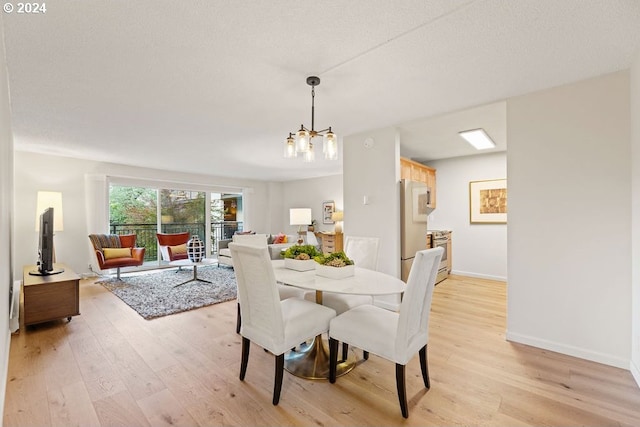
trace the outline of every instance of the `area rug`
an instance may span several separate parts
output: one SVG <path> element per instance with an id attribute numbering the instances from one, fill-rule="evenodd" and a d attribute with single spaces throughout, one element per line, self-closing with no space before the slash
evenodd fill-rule
<path id="1" fill-rule="evenodd" d="M 177 271 L 172 269 L 158 272 L 152 272 L 126 276 L 122 275 L 120 280 L 113 278 L 96 281 L 117 296 L 145 319 L 151 319 L 198 308 L 231 300 L 236 298 L 237 286 L 234 270 L 228 267 L 202 266 L 197 269 L 198 277 L 212 282 L 193 281 L 174 288 L 175 285 L 185 282 L 193 277 L 193 272 L 189 267 Z"/>

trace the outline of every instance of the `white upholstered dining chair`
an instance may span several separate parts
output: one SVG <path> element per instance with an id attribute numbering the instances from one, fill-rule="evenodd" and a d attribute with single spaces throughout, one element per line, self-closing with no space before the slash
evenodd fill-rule
<path id="1" fill-rule="evenodd" d="M 379 242 L 379 238 L 375 237 L 366 237 L 346 236 L 345 239 L 344 251 L 348 258 L 354 261 L 355 267 L 377 270 L 377 265 Z M 365 304 L 373 304 L 373 297 L 369 295 L 354 295 L 325 292 L 323 296 L 323 305 L 333 308 L 339 314 L 343 313 L 352 308 Z M 342 350 L 342 359 L 346 361 L 348 354 L 348 344 L 343 343 Z M 311 300 L 316 296 L 305 293 L 305 298 Z"/>
<path id="2" fill-rule="evenodd" d="M 267 236 L 263 234 L 249 234 L 245 235 L 233 235 L 233 242 L 238 244 L 264 248 L 268 247 L 267 240 Z M 300 298 L 304 298 L 306 291 L 300 289 L 295 287 L 282 284 L 278 284 L 278 289 L 281 300 L 294 297 Z M 236 333 L 240 333 L 241 323 L 242 322 L 240 306 L 240 297 L 238 294 L 236 332 Z"/>
<path id="3" fill-rule="evenodd" d="M 336 382 L 338 342 L 348 343 L 372 353 L 396 363 L 396 384 L 401 411 L 404 418 L 408 418 L 405 377 L 405 366 L 415 354 L 419 353 L 423 381 L 426 388 L 430 388 L 427 359 L 427 352 L 429 317 L 433 292 L 438 268 L 443 252 L 441 247 L 417 252 L 407 283 L 406 289 L 398 313 L 372 305 L 361 305 L 342 314 L 331 320 L 329 333 L 330 341 L 330 383 Z"/>
<path id="4" fill-rule="evenodd" d="M 329 321 L 337 315 L 334 310 L 312 302 L 296 298 L 281 300 L 267 247 L 256 247 L 230 243 L 229 247 L 232 254 L 241 303 L 242 323 L 240 333 L 242 337 L 242 352 L 240 374 L 240 380 L 244 381 L 248 362 L 250 343 L 255 343 L 275 355 L 275 375 L 272 405 L 278 405 L 282 385 L 284 366 L 284 353 L 302 342 L 328 331 Z"/>

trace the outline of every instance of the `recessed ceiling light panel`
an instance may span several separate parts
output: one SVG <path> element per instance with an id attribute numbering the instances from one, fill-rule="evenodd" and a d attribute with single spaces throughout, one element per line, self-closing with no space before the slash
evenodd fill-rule
<path id="1" fill-rule="evenodd" d="M 497 145 L 494 142 L 483 129 L 475 129 L 464 131 L 459 132 L 459 135 L 462 137 L 474 147 L 478 150 L 481 150 L 493 148 Z"/>

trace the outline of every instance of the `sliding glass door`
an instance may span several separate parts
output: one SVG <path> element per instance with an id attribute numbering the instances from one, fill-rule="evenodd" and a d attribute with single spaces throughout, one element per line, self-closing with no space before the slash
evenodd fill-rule
<path id="1" fill-rule="evenodd" d="M 243 222 L 242 193 L 212 193 L 201 191 L 164 188 L 152 188 L 132 186 L 110 183 L 109 188 L 109 211 L 110 233 L 115 234 L 136 234 L 138 246 L 146 248 L 145 261 L 161 261 L 156 236 L 157 232 L 169 233 L 188 232 L 192 235 L 197 235 L 207 243 L 207 257 L 217 254 L 217 240 L 231 238 L 234 232 L 243 230 Z"/>

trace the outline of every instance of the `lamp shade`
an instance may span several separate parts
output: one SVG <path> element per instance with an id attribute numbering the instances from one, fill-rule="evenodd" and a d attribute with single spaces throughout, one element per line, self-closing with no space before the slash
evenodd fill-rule
<path id="1" fill-rule="evenodd" d="M 343 211 L 336 211 L 332 213 L 331 218 L 335 223 L 334 230 L 337 233 L 342 233 L 342 232 Z"/>
<path id="2" fill-rule="evenodd" d="M 35 230 L 39 232 L 40 224 L 40 215 L 49 207 L 53 208 L 54 216 L 54 231 L 63 231 L 63 219 L 62 196 L 62 192 L 38 191 L 37 196 L 37 202 L 36 215 Z"/>
<path id="3" fill-rule="evenodd" d="M 290 225 L 307 225 L 311 224 L 312 220 L 312 210 L 309 208 L 291 208 L 290 211 Z"/>

